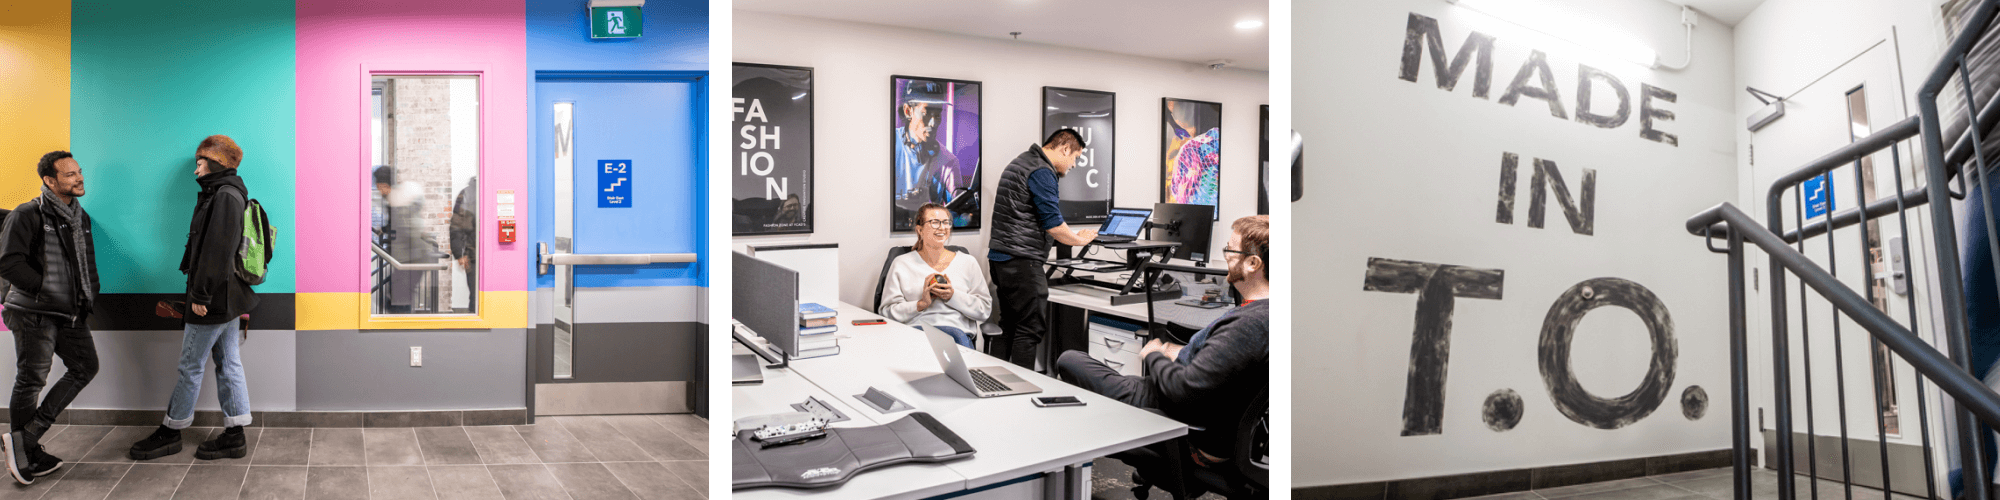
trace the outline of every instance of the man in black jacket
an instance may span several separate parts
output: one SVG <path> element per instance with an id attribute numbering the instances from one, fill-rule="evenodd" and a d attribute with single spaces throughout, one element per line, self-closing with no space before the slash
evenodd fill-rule
<path id="1" fill-rule="evenodd" d="M 996 286 L 1002 341 L 996 355 L 1023 367 L 1034 369 L 1035 351 L 1047 330 L 1048 282 L 1043 265 L 1055 243 L 1073 246 L 1087 245 L 1096 238 L 1096 230 L 1071 230 L 1062 217 L 1057 183 L 1074 165 L 1086 146 L 1080 134 L 1071 128 L 1053 132 L 1041 145 L 1032 145 L 1008 164 L 1002 175 L 994 197 L 993 226 L 989 241 L 989 275 Z"/>
<path id="2" fill-rule="evenodd" d="M 8 471 L 19 483 L 28 484 L 60 467 L 64 461 L 46 453 L 39 440 L 66 407 L 96 374 L 99 364 L 87 320 L 99 289 L 89 217 L 77 199 L 86 193 L 80 165 L 68 151 L 54 151 L 43 156 L 36 167 L 43 184 L 41 196 L 20 205 L 5 219 L 4 241 L 0 241 L 0 276 L 10 285 L 0 317 L 16 337 L 17 375 L 9 406 L 11 431 L 0 438 Z M 62 358 L 67 371 L 38 405 L 36 401 L 44 386 L 53 356 Z"/>
<path id="3" fill-rule="evenodd" d="M 236 320 L 256 307 L 259 301 L 247 282 L 238 277 L 238 248 L 243 238 L 247 190 L 237 171 L 243 152 L 228 136 L 216 135 L 207 138 L 197 147 L 195 172 L 200 188 L 180 269 L 187 277 L 183 346 L 179 362 L 179 379 L 169 399 L 165 421 L 152 435 L 134 444 L 127 455 L 134 460 L 147 460 L 178 454 L 182 449 L 180 430 L 193 424 L 195 400 L 200 392 L 204 366 L 212 354 L 216 366 L 217 394 L 224 417 L 225 431 L 197 447 L 197 459 L 243 458 L 248 450 L 242 428 L 253 421 L 240 354 L 241 334 Z"/>
<path id="4" fill-rule="evenodd" d="M 1240 218 L 1232 224 L 1232 235 L 1224 252 L 1228 267 L 1227 281 L 1241 293 L 1244 302 L 1193 336 L 1185 347 L 1154 338 L 1139 353 L 1146 377 L 1122 375 L 1081 351 L 1068 351 L 1059 356 L 1058 367 L 1087 390 L 1139 407 L 1159 409 L 1180 422 L 1211 430 L 1190 435 L 1196 449 L 1192 455 L 1197 463 L 1206 466 L 1230 460 L 1234 450 L 1235 426 L 1256 396 L 1269 392 L 1269 216 L 1262 215 Z"/>

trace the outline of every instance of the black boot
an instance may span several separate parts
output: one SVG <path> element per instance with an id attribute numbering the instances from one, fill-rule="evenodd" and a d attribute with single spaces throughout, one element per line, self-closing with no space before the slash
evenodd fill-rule
<path id="1" fill-rule="evenodd" d="M 65 464 L 64 460 L 47 453 L 44 446 L 36 445 L 31 453 L 33 466 L 33 470 L 23 471 L 36 478 L 51 474 Z"/>
<path id="2" fill-rule="evenodd" d="M 241 426 L 226 428 L 224 432 L 212 439 L 201 444 L 197 449 L 196 458 L 206 460 L 216 460 L 226 458 L 244 458 L 247 454 L 246 438 Z"/>
<path id="3" fill-rule="evenodd" d="M 182 451 L 181 431 L 161 425 L 156 431 L 146 438 L 134 444 L 128 452 L 128 456 L 135 460 L 149 460 L 173 455 Z"/>

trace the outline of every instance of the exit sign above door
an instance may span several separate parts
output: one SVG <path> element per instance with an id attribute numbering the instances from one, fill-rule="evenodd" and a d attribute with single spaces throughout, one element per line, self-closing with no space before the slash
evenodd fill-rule
<path id="1" fill-rule="evenodd" d="M 590 10 L 592 38 L 637 38 L 642 35 L 643 27 L 641 7 L 632 6 L 599 7 L 593 6 Z"/>

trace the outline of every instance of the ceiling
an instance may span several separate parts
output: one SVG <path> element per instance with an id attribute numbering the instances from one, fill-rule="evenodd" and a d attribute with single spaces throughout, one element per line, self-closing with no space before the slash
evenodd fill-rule
<path id="1" fill-rule="evenodd" d="M 1739 23 L 1759 6 L 1765 0 L 1665 0 L 1670 3 L 1688 6 L 1733 27 Z"/>
<path id="2" fill-rule="evenodd" d="M 1012 39 L 1009 32 L 1020 32 L 1019 41 L 1196 63 L 1228 58 L 1231 67 L 1261 71 L 1269 71 L 1269 13 L 1267 0 L 991 0 L 942 2 L 919 0 L 734 0 L 734 9 L 894 26 L 997 39 Z M 1264 25 L 1254 29 L 1239 30 L 1233 25 L 1244 20 L 1263 21 Z M 1739 0 L 1690 0 L 1714 2 Z"/>

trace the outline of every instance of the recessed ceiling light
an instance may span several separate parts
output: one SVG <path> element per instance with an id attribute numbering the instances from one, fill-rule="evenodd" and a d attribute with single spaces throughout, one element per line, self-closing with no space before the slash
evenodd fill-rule
<path id="1" fill-rule="evenodd" d="M 1263 21 L 1257 20 L 1245 20 L 1239 22 L 1234 25 L 1236 29 L 1244 30 L 1253 29 L 1261 27 L 1264 25 Z"/>

